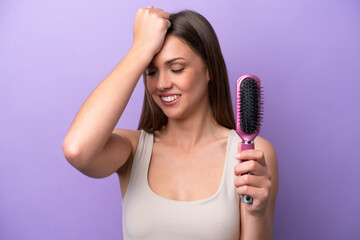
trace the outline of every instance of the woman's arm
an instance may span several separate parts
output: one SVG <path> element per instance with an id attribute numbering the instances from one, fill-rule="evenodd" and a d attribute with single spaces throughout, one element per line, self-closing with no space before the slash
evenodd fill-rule
<path id="1" fill-rule="evenodd" d="M 63 151 L 66 158 L 73 166 L 85 174 L 89 176 L 98 178 L 107 176 L 113 173 L 125 163 L 131 154 L 131 144 L 133 139 L 137 134 L 131 131 L 122 131 L 123 135 L 118 135 L 119 131 L 112 133 L 124 110 L 141 75 L 149 64 L 154 56 L 162 47 L 167 29 L 170 25 L 169 19 L 169 14 L 161 10 L 150 7 L 143 9 L 139 9 L 136 15 L 134 25 L 134 41 L 131 49 L 127 54 L 115 68 L 95 89 L 89 96 L 81 107 L 76 116 L 63 142 Z"/>
<path id="2" fill-rule="evenodd" d="M 254 240 L 259 239 L 260 240 L 272 239 L 273 235 L 273 228 L 275 207 L 278 185 L 278 166 L 276 153 L 274 148 L 271 143 L 260 137 L 255 138 L 255 150 L 249 150 L 243 151 L 235 157 L 239 160 L 251 160 L 237 164 L 235 170 L 235 174 L 239 176 L 236 178 L 235 183 L 238 195 L 246 194 L 253 197 L 253 203 L 251 204 L 240 203 L 240 210 L 241 234 L 241 240 L 251 239 Z M 254 175 L 244 174 L 249 172 L 253 173 Z"/>

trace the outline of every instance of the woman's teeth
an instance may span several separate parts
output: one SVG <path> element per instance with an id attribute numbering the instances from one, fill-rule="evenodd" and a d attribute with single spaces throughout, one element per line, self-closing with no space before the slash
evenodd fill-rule
<path id="1" fill-rule="evenodd" d="M 167 102 L 171 102 L 175 100 L 181 96 L 179 95 L 175 95 L 171 96 L 163 97 L 164 96 L 161 97 L 163 101 Z"/>

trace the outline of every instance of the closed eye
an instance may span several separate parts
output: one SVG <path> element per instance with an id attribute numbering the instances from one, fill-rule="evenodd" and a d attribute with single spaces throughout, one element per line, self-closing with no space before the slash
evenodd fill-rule
<path id="1" fill-rule="evenodd" d="M 154 75 L 156 72 L 157 71 L 147 71 L 146 74 L 148 76 Z"/>
<path id="2" fill-rule="evenodd" d="M 183 68 L 179 69 L 172 69 L 171 71 L 175 73 L 179 73 L 185 69 Z"/>

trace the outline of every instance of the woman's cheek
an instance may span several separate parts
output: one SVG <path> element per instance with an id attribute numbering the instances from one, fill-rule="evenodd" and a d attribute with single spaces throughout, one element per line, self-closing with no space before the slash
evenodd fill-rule
<path id="1" fill-rule="evenodd" d="M 147 87 L 151 94 L 152 93 L 154 92 L 155 84 L 156 84 L 155 81 L 153 81 L 148 78 L 147 79 L 146 83 L 147 81 Z"/>

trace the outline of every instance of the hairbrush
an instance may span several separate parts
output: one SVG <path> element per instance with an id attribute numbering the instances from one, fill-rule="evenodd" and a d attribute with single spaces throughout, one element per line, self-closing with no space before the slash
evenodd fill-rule
<path id="1" fill-rule="evenodd" d="M 259 134 L 261 125 L 263 105 L 261 83 L 259 78 L 253 75 L 249 74 L 245 74 L 240 77 L 236 82 L 236 130 L 237 134 L 241 137 L 242 141 L 239 145 L 238 152 L 250 149 L 254 149 L 254 141 L 255 137 Z M 253 197 L 246 195 L 241 196 L 243 203 L 251 204 L 253 201 Z"/>

